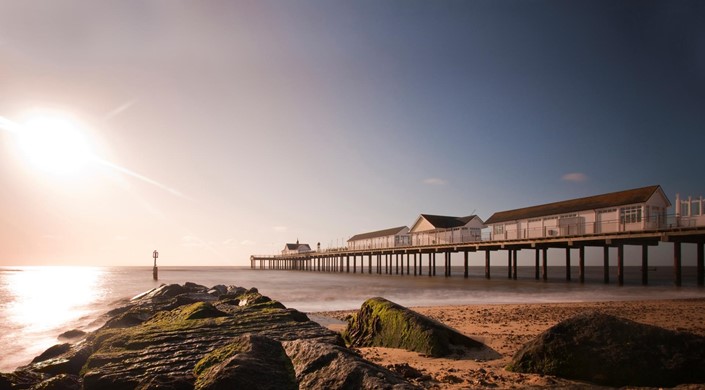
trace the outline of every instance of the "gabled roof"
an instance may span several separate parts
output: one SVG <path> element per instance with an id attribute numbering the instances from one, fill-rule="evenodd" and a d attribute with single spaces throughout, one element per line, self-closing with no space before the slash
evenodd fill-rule
<path id="1" fill-rule="evenodd" d="M 411 228 L 412 233 L 423 220 L 427 221 L 433 228 L 432 230 L 439 229 L 450 229 L 465 226 L 471 221 L 476 218 L 483 224 L 482 219 L 476 215 L 469 215 L 466 217 L 452 217 L 441 215 L 421 214 L 416 220 Z"/>
<path id="2" fill-rule="evenodd" d="M 402 232 L 404 230 L 409 228 L 405 226 L 398 227 L 392 228 L 371 232 L 359 234 L 355 235 L 348 240 L 347 242 L 380 237 L 395 235 Z"/>
<path id="3" fill-rule="evenodd" d="M 463 217 L 445 216 L 433 215 L 425 214 L 421 214 L 420 217 L 425 219 L 433 226 L 437 229 L 445 229 L 465 226 L 468 222 L 478 216 L 472 215 Z"/>
<path id="4" fill-rule="evenodd" d="M 301 248 L 309 248 L 310 250 L 310 246 L 308 244 L 290 243 L 286 243 L 285 248 L 287 250 L 298 250 Z"/>
<path id="5" fill-rule="evenodd" d="M 655 192 L 659 190 L 670 207 L 670 202 L 661 189 L 659 185 L 645 187 L 581 198 L 512 210 L 494 213 L 485 223 L 490 224 L 547 216 L 569 213 L 587 210 L 600 209 L 625 205 L 641 203 L 648 201 Z"/>

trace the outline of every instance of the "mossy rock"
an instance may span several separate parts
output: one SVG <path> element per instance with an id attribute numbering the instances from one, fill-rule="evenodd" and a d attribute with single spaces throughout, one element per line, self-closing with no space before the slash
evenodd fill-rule
<path id="1" fill-rule="evenodd" d="M 194 369 L 196 380 L 194 390 L 239 388 L 246 389 L 299 389 L 293 366 L 280 342 L 264 336 L 250 334 L 234 339 L 232 343 L 212 351 L 197 363 Z"/>
<path id="2" fill-rule="evenodd" d="M 395 303 L 380 297 L 375 297 L 364 302 L 359 311 L 349 319 L 347 327 L 343 333 L 343 337 L 349 346 L 360 347 L 366 347 L 375 346 L 407 349 L 435 357 L 448 356 L 458 349 L 467 348 L 479 348 L 484 345 L 438 322 Z"/>
<path id="3" fill-rule="evenodd" d="M 587 312 L 568 319 L 552 327 L 522 347 L 513 358 L 509 370 L 518 372 L 551 375 L 569 379 L 582 380 L 602 385 L 618 387 L 627 386 L 668 387 L 686 383 L 705 383 L 705 338 L 694 334 L 672 331 L 597 312 Z"/>

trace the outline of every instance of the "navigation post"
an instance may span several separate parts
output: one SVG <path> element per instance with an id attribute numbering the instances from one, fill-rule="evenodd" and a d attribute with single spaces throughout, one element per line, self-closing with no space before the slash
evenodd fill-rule
<path id="1" fill-rule="evenodd" d="M 157 266 L 156 261 L 158 257 L 158 252 L 159 251 L 155 250 L 153 252 L 154 263 L 153 270 L 153 278 L 154 280 L 158 280 L 158 270 Z"/>

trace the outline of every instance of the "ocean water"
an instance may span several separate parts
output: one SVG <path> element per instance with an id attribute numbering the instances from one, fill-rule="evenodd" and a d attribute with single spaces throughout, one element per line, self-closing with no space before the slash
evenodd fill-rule
<path id="1" fill-rule="evenodd" d="M 519 267 L 519 280 L 508 280 L 506 267 L 492 267 L 492 280 L 485 280 L 483 267 L 470 267 L 469 279 L 462 278 L 462 267 L 453 267 L 453 277 L 446 278 L 440 265 L 436 276 L 358 274 L 257 270 L 235 267 L 159 267 L 159 281 L 153 281 L 150 267 L 0 267 L 0 372 L 6 372 L 30 362 L 32 358 L 58 342 L 57 335 L 69 329 L 93 330 L 102 325 L 101 314 L 124 303 L 133 296 L 162 284 L 192 282 L 208 286 L 219 284 L 258 288 L 261 293 L 304 312 L 356 309 L 366 298 L 382 296 L 406 306 L 507 303 L 571 302 L 614 300 L 705 298 L 705 289 L 696 287 L 693 267 L 683 267 L 683 287 L 673 287 L 673 271 L 669 266 L 649 270 L 650 286 L 640 286 L 640 267 L 625 267 L 625 286 L 616 286 L 616 269 L 610 269 L 611 285 L 602 284 L 602 267 L 586 267 L 586 284 L 579 284 L 577 268 L 572 269 L 572 282 L 565 282 L 565 267 L 550 267 L 548 282 L 534 280 L 534 267 Z"/>

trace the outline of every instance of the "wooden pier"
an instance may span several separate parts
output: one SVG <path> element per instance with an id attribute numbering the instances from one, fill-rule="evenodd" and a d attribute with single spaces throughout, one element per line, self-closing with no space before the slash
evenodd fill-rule
<path id="1" fill-rule="evenodd" d="M 648 285 L 648 250 L 650 246 L 656 246 L 661 242 L 673 243 L 674 284 L 680 287 L 682 283 L 682 243 L 696 244 L 697 286 L 705 286 L 704 246 L 705 242 L 705 227 L 696 227 L 591 235 L 583 235 L 497 241 L 479 241 L 439 245 L 393 247 L 362 250 L 331 250 L 287 255 L 251 256 L 251 269 L 294 270 L 316 272 L 367 273 L 436 276 L 436 255 L 444 260 L 444 277 L 451 276 L 451 253 L 464 253 L 464 278 L 468 277 L 469 253 L 484 251 L 485 278 L 490 279 L 490 253 L 494 251 L 507 251 L 507 275 L 509 279 L 517 280 L 517 255 L 519 250 L 535 250 L 535 279 L 548 280 L 548 249 L 565 249 L 566 281 L 572 280 L 571 270 L 573 249 L 578 252 L 578 279 L 581 284 L 585 282 L 585 247 L 603 247 L 604 283 L 609 283 L 610 248 L 617 248 L 617 284 L 624 285 L 624 246 L 641 246 L 641 282 Z"/>

